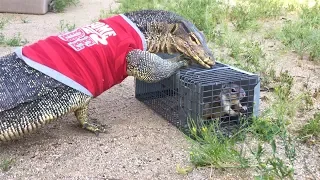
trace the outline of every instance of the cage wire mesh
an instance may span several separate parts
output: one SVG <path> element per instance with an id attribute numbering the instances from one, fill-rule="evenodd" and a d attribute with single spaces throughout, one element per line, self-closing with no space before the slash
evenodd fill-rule
<path id="1" fill-rule="evenodd" d="M 198 66 L 194 66 L 179 70 L 177 73 L 168 78 L 156 83 L 145 83 L 135 78 L 135 97 L 186 134 L 190 134 L 189 127 L 190 119 L 192 119 L 196 126 L 200 127 L 205 124 L 209 124 L 217 121 L 225 133 L 229 133 L 235 128 L 240 126 L 240 117 L 250 120 L 251 115 L 258 116 L 259 107 L 260 85 L 260 80 L 258 75 L 249 73 L 233 67 L 217 62 L 213 68 L 209 69 L 205 69 Z M 230 115 L 233 109 L 239 115 Z M 242 108 L 237 106 L 240 102 Z M 245 94 L 242 100 L 240 97 Z"/>

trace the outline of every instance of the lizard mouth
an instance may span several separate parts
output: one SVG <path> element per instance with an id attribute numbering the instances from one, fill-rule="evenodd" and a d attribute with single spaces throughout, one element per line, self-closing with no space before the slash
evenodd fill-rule
<path id="1" fill-rule="evenodd" d="M 205 46 L 199 45 L 195 43 L 188 42 L 183 38 L 179 38 L 171 36 L 168 36 L 164 39 L 159 40 L 160 42 L 156 43 L 153 41 L 149 41 L 148 44 L 148 51 L 154 53 L 161 53 L 176 54 L 180 54 L 184 55 L 184 58 L 190 62 L 194 62 L 206 68 L 211 68 L 214 64 L 215 66 L 215 60 L 210 50 Z"/>

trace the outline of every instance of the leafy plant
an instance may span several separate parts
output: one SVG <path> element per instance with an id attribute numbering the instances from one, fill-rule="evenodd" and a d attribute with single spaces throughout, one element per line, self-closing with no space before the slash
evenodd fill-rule
<path id="1" fill-rule="evenodd" d="M 9 21 L 8 20 L 4 18 L 0 18 L 0 30 L 4 28 L 5 24 Z"/>
<path id="2" fill-rule="evenodd" d="M 194 143 L 192 149 L 190 152 L 190 159 L 192 163 L 196 166 L 209 166 L 217 168 L 244 168 L 249 166 L 248 160 L 243 156 L 242 152 L 237 150 L 235 146 L 236 141 L 237 137 L 236 135 L 230 138 L 224 136 L 220 130 L 218 123 L 214 123 L 214 122 L 210 125 L 204 125 L 200 130 L 198 125 L 197 127 L 192 119 L 190 124 L 190 128 L 191 136 L 196 141 L 190 141 Z"/>
<path id="3" fill-rule="evenodd" d="M 252 151 L 258 163 L 257 170 L 259 173 L 259 175 L 255 176 L 255 179 L 259 180 L 270 179 L 283 179 L 287 177 L 293 179 L 293 175 L 294 171 L 293 167 L 288 166 L 284 161 L 276 155 L 277 153 L 277 148 L 275 140 L 272 140 L 270 144 L 272 148 L 272 156 L 267 158 L 266 160 L 262 160 L 262 156 L 265 155 L 265 151 L 262 149 L 264 149 L 261 144 L 259 144 L 256 152 Z"/>
<path id="4" fill-rule="evenodd" d="M 177 173 L 184 175 L 189 174 L 187 173 L 193 172 L 191 171 L 195 168 L 191 166 L 183 167 L 182 167 L 178 164 L 177 163 L 176 169 Z"/>
<path id="5" fill-rule="evenodd" d="M 259 139 L 263 141 L 269 142 L 273 140 L 282 130 L 277 124 L 268 118 L 266 117 L 254 118 L 252 123 L 250 127 L 250 132 L 254 134 Z"/>
<path id="6" fill-rule="evenodd" d="M 78 0 L 52 0 L 51 4 L 52 8 L 53 11 L 56 12 L 63 12 L 65 9 L 66 8 L 72 5 L 76 6 L 80 1 Z"/>
<path id="7" fill-rule="evenodd" d="M 284 45 L 291 49 L 295 50 L 302 59 L 306 55 L 308 55 L 309 60 L 319 60 L 320 56 L 320 15 L 319 13 L 320 9 L 320 5 L 316 4 L 314 7 L 310 8 L 303 6 L 301 7 L 302 11 L 300 14 L 300 18 L 296 21 L 287 21 L 281 31 L 277 36 L 279 40 L 281 40 Z"/>
<path id="8" fill-rule="evenodd" d="M 307 140 L 312 138 L 316 138 L 320 137 L 320 113 L 315 113 L 313 118 L 308 121 L 298 132 L 299 132 L 299 135 L 302 140 L 307 141 Z"/>
<path id="9" fill-rule="evenodd" d="M 9 171 L 12 166 L 14 163 L 15 162 L 14 159 L 7 159 L 3 160 L 0 164 L 0 167 L 3 172 L 5 172 Z"/>
<path id="10" fill-rule="evenodd" d="M 65 22 L 65 20 L 60 20 L 60 31 L 63 32 L 69 31 L 69 32 L 75 29 L 76 25 L 74 24 L 69 24 L 69 22 Z"/>
<path id="11" fill-rule="evenodd" d="M 25 44 L 29 42 L 25 39 L 23 40 L 20 33 L 15 33 L 13 37 L 9 38 L 7 38 L 3 35 L 5 34 L 0 33 L 0 45 L 6 45 L 14 47 L 16 46 L 20 46 Z"/>

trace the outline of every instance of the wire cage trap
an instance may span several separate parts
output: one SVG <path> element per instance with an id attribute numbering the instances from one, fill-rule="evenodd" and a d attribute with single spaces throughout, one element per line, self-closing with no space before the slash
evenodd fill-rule
<path id="1" fill-rule="evenodd" d="M 260 82 L 259 76 L 236 68 L 231 66 L 216 62 L 216 65 L 209 69 L 205 69 L 198 66 L 193 66 L 180 70 L 175 74 L 168 78 L 156 83 L 145 83 L 135 78 L 135 97 L 186 134 L 190 134 L 189 127 L 190 118 L 198 128 L 204 124 L 212 122 L 217 122 L 229 134 L 235 127 L 239 127 L 241 116 L 248 120 L 253 116 L 258 116 L 259 110 Z"/>

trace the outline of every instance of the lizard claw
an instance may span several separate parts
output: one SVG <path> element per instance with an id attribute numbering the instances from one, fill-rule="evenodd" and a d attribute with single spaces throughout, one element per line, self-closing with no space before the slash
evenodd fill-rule
<path id="1" fill-rule="evenodd" d="M 95 133 L 96 136 L 99 136 L 99 133 L 105 133 L 106 131 L 106 129 L 101 125 L 92 124 L 88 123 L 84 123 L 83 126 L 83 128 L 88 130 L 94 133 Z"/>
<path id="2" fill-rule="evenodd" d="M 94 134 L 95 132 L 96 137 L 98 137 L 100 133 L 99 131 L 95 131 Z"/>

